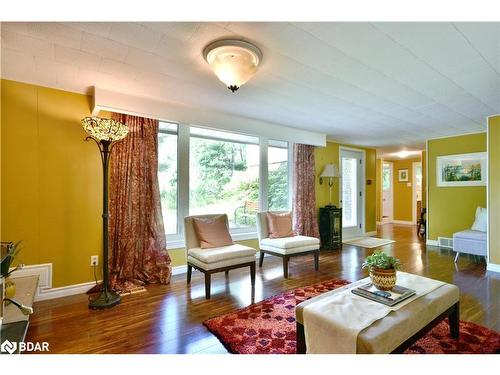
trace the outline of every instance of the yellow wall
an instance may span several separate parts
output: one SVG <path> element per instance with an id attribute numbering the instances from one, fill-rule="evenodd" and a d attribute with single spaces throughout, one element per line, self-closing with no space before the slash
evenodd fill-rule
<path id="1" fill-rule="evenodd" d="M 349 145 L 343 145 L 333 142 L 328 141 L 326 147 L 317 147 L 315 150 L 315 166 L 316 176 L 320 175 L 325 165 L 331 163 L 339 166 L 339 152 L 340 146 L 346 146 L 365 150 L 366 154 L 366 180 L 371 180 L 371 185 L 365 185 L 366 191 L 365 222 L 365 230 L 368 232 L 376 230 L 376 151 L 373 149 Z M 317 178 L 315 187 L 316 195 L 316 204 L 318 209 L 329 203 L 329 191 L 327 183 L 319 184 L 319 178 Z M 339 206 L 339 179 L 336 177 L 332 191 L 332 203 Z"/>
<path id="2" fill-rule="evenodd" d="M 500 265 L 500 145 L 500 115 L 488 118 L 488 173 L 489 195 L 489 205 L 488 209 L 489 219 L 489 227 L 488 231 L 489 235 L 489 263 Z"/>
<path id="3" fill-rule="evenodd" d="M 453 233 L 471 227 L 474 221 L 476 206 L 486 207 L 486 187 L 482 186 L 458 187 L 436 187 L 436 156 L 479 152 L 486 152 L 486 133 L 473 134 L 432 140 L 428 140 L 428 146 L 427 150 L 428 154 L 428 195 L 427 197 L 428 239 L 437 240 L 437 236 L 448 237 L 452 237 Z"/>
<path id="4" fill-rule="evenodd" d="M 416 159 L 388 160 L 392 161 L 394 170 L 393 177 L 393 184 L 394 188 L 393 193 L 394 215 L 394 220 L 399 221 L 406 221 L 411 222 L 413 219 L 412 209 L 413 189 L 413 162 L 420 162 L 420 158 Z M 399 170 L 408 169 L 409 182 L 399 182 Z"/>
<path id="5" fill-rule="evenodd" d="M 101 164 L 98 151 L 95 144 L 84 142 L 85 133 L 80 125 L 80 118 L 90 115 L 90 97 L 82 95 L 4 80 L 2 84 L 1 100 L 2 106 L 2 208 L 1 213 L 2 219 L 1 240 L 23 241 L 24 247 L 19 256 L 19 262 L 27 264 L 53 263 L 53 287 L 90 281 L 93 277 L 89 259 L 91 255 L 101 254 L 101 228 L 100 224 L 102 187 Z"/>

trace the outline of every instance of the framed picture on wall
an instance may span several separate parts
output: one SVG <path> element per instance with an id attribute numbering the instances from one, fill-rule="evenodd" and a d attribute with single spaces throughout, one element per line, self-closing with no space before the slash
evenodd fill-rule
<path id="1" fill-rule="evenodd" d="M 486 158 L 486 152 L 481 152 L 479 153 L 473 153 L 452 155 L 440 156 L 437 157 L 436 169 L 437 173 L 437 186 L 442 187 L 478 186 L 486 186 L 487 179 Z"/>
<path id="2" fill-rule="evenodd" d="M 408 169 L 399 169 L 398 172 L 398 181 L 401 182 L 408 182 L 409 180 L 409 174 Z"/>

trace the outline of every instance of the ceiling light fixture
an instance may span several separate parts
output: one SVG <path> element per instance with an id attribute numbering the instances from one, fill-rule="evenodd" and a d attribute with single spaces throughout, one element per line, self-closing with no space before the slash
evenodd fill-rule
<path id="1" fill-rule="evenodd" d="M 410 156 L 416 156 L 421 155 L 421 151 L 413 151 L 407 150 L 404 150 L 390 154 L 389 155 L 389 156 L 398 157 L 401 159 L 404 159 Z"/>
<path id="2" fill-rule="evenodd" d="M 203 51 L 204 58 L 210 66 L 218 78 L 233 92 L 237 90 L 250 79 L 255 75 L 258 66 L 262 58 L 262 53 L 257 47 L 250 43 L 239 40 L 220 40 L 212 43 L 205 47 Z"/>

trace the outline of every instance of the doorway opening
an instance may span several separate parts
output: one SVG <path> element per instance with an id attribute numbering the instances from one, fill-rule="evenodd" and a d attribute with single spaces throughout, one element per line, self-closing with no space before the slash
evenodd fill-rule
<path id="1" fill-rule="evenodd" d="M 394 201 L 393 170 L 394 170 L 392 162 L 385 161 L 383 162 L 382 179 L 382 223 L 389 223 L 393 222 L 394 218 Z"/>

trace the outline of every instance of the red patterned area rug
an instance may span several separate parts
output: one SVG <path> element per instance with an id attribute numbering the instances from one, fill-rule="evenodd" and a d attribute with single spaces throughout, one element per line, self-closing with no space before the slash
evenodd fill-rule
<path id="1" fill-rule="evenodd" d="M 320 294 L 342 286 L 348 284 L 348 280 L 332 279 L 321 283 L 288 291 L 266 299 L 260 302 L 224 315 L 207 320 L 203 323 L 221 342 L 230 353 L 245 354 L 296 354 L 295 306 L 301 302 Z M 425 336 L 409 348 L 405 353 L 410 354 L 465 354 L 500 353 L 500 333 L 470 322 L 460 321 L 460 339 L 455 341 L 449 337 L 449 330 L 447 321 L 442 321 Z"/>

